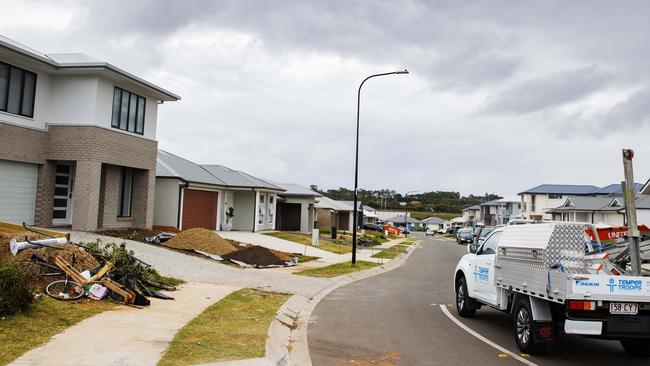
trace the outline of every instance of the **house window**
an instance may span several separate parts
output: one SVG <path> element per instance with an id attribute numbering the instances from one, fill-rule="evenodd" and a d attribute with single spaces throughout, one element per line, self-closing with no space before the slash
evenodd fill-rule
<path id="1" fill-rule="evenodd" d="M 263 224 L 264 222 L 266 207 L 265 209 L 265 196 L 264 194 L 260 194 L 260 199 L 259 203 L 258 212 L 259 217 L 258 218 L 258 222 L 259 224 Z"/>
<path id="2" fill-rule="evenodd" d="M 562 194 L 548 194 L 548 198 L 551 199 L 562 199 Z"/>
<path id="3" fill-rule="evenodd" d="M 145 105 L 146 99 L 143 97 L 115 86 L 114 91 L 111 126 L 118 129 L 142 135 L 144 131 Z"/>
<path id="4" fill-rule="evenodd" d="M 531 197 L 531 208 L 530 206 L 531 212 L 535 212 L 536 211 L 536 207 L 535 200 L 536 202 L 536 197 L 537 196 L 533 195 Z"/>
<path id="5" fill-rule="evenodd" d="M 36 74 L 20 68 L 1 62 L 0 63 L 0 111 L 6 112 L 27 117 L 33 117 L 36 83 Z"/>
<path id="6" fill-rule="evenodd" d="M 132 196 L 133 190 L 133 168 L 122 167 L 120 175 L 118 191 L 118 208 L 117 217 L 130 217 L 131 215 Z"/>
<path id="7" fill-rule="evenodd" d="M 271 224 L 273 223 L 273 215 L 274 205 L 273 207 L 274 201 L 274 197 L 273 195 L 269 195 L 268 210 L 268 215 L 267 213 L 268 219 L 268 223 Z"/>

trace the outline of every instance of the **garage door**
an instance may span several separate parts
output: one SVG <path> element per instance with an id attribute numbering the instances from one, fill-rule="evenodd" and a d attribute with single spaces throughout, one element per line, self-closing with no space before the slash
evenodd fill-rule
<path id="1" fill-rule="evenodd" d="M 0 220 L 8 221 L 18 223 L 27 222 L 25 223 L 34 224 L 34 217 L 36 198 L 38 171 L 38 165 L 0 160 Z"/>
<path id="2" fill-rule="evenodd" d="M 276 226 L 278 230 L 289 231 L 300 231 L 301 211 L 301 205 L 293 203 L 278 203 L 277 210 Z"/>
<path id="3" fill-rule="evenodd" d="M 184 189 L 183 203 L 182 226 L 183 230 L 191 228 L 204 228 L 212 230 L 215 230 L 216 226 L 217 213 L 218 193 L 198 190 Z"/>

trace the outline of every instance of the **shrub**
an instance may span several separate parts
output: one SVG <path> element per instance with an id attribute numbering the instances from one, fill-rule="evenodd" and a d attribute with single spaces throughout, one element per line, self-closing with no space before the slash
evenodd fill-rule
<path id="1" fill-rule="evenodd" d="M 0 316 L 8 315 L 12 315 L 27 308 L 34 298 L 32 284 L 30 276 L 25 272 L 17 267 L 13 261 L 6 260 L 0 263 Z"/>

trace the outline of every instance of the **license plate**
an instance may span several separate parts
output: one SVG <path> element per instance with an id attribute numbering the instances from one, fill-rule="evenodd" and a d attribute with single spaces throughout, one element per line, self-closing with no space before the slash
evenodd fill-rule
<path id="1" fill-rule="evenodd" d="M 639 305 L 638 303 L 625 303 L 614 302 L 610 303 L 610 314 L 636 315 L 638 313 Z"/>

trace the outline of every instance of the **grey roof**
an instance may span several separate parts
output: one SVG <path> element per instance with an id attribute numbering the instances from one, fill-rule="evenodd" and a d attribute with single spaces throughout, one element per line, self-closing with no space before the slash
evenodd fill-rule
<path id="1" fill-rule="evenodd" d="M 338 211 L 352 211 L 352 206 L 345 203 L 346 202 L 333 200 L 325 196 L 317 197 L 317 201 L 315 205 L 316 208 L 324 209 L 328 209 Z"/>
<path id="2" fill-rule="evenodd" d="M 190 161 L 160 149 L 159 148 L 157 158 L 156 177 L 172 177 L 181 179 L 190 182 L 215 185 L 224 186 L 228 184 L 214 176 L 208 172 L 199 165 Z"/>
<path id="3" fill-rule="evenodd" d="M 610 185 L 600 188 L 593 192 L 593 194 L 623 194 L 621 187 L 621 184 L 610 184 Z M 643 187 L 643 184 L 639 183 L 635 183 L 636 193 L 640 192 Z"/>
<path id="4" fill-rule="evenodd" d="M 623 204 L 622 199 L 614 197 L 590 196 L 568 196 L 564 204 L 556 208 L 549 210 L 549 212 L 585 211 L 615 211 L 621 209 Z M 618 203 L 618 205 L 611 206 L 616 203 Z"/>
<path id="5" fill-rule="evenodd" d="M 405 215 L 397 215 L 383 221 L 390 222 L 391 222 L 395 224 L 404 224 L 405 222 L 405 218 L 404 220 Z M 409 216 L 407 221 L 409 222 L 407 223 L 421 223 L 421 221 L 413 218 Z"/>
<path id="6" fill-rule="evenodd" d="M 480 210 L 480 205 L 472 205 L 474 206 L 470 206 L 463 209 L 462 211 L 475 210 Z"/>
<path id="7" fill-rule="evenodd" d="M 500 203 L 502 203 L 501 199 L 494 199 L 496 200 L 492 200 L 481 203 L 479 206 L 483 206 L 498 205 Z"/>
<path id="8" fill-rule="evenodd" d="M 282 196 L 307 197 L 321 197 L 322 195 L 310 189 L 298 184 L 286 183 L 282 183 L 270 182 L 286 191 L 279 194 Z"/>
<path id="9" fill-rule="evenodd" d="M 201 167 L 221 181 L 225 182 L 225 185 L 232 187 L 266 189 L 278 191 L 284 191 L 284 189 L 267 181 L 253 176 L 244 172 L 232 169 L 222 165 L 200 165 Z"/>
<path id="10" fill-rule="evenodd" d="M 599 189 L 597 186 L 589 185 L 574 185 L 552 184 L 543 184 L 519 193 L 521 194 L 524 193 L 553 194 L 579 195 L 583 195 L 592 194 Z"/>
<path id="11" fill-rule="evenodd" d="M 354 201 L 347 201 L 343 200 L 339 202 L 342 202 L 350 206 L 350 207 L 354 207 Z M 361 210 L 363 206 L 361 201 L 357 201 L 357 210 Z"/>
<path id="12" fill-rule="evenodd" d="M 35 50 L 19 43 L 13 40 L 0 35 L 0 47 L 17 53 L 44 64 L 48 65 L 56 70 L 66 69 L 71 70 L 75 69 L 82 70 L 107 70 L 146 87 L 160 95 L 160 99 L 166 101 L 172 101 L 181 100 L 180 96 L 130 73 L 107 62 L 101 61 L 81 53 L 46 54 Z"/>
<path id="13" fill-rule="evenodd" d="M 636 207 L 639 209 L 650 209 L 650 195 L 642 195 L 638 197 L 636 201 Z M 623 203 L 624 205 L 624 202 L 620 202 Z"/>
<path id="14" fill-rule="evenodd" d="M 365 209 L 363 210 L 370 211 L 377 211 L 377 210 L 370 206 L 367 206 L 367 205 L 363 207 Z"/>
<path id="15" fill-rule="evenodd" d="M 429 224 L 441 224 L 445 222 L 446 220 L 433 216 L 426 219 L 422 220 L 422 223 Z"/>

